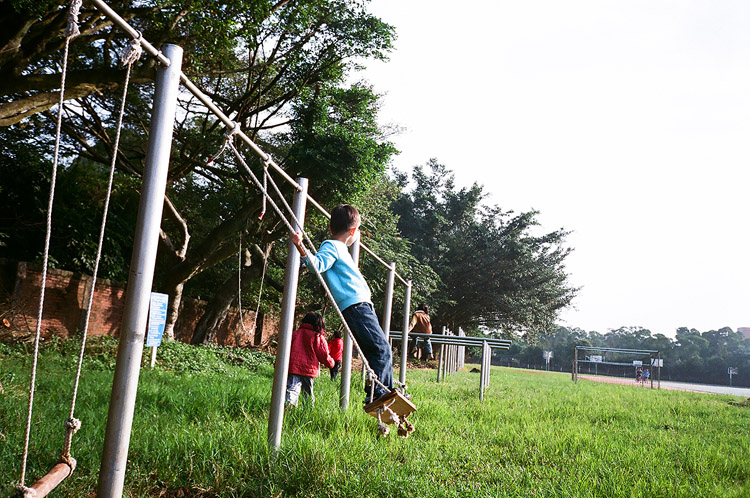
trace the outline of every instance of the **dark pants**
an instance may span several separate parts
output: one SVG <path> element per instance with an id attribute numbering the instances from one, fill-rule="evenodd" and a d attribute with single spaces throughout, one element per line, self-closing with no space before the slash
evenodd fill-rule
<path id="1" fill-rule="evenodd" d="M 334 365 L 331 369 L 330 367 L 330 372 L 331 380 L 335 380 L 337 378 L 341 365 L 341 361 L 335 361 Z"/>
<path id="2" fill-rule="evenodd" d="M 393 390 L 393 380 L 392 357 L 391 349 L 371 304 L 367 303 L 360 303 L 346 308 L 342 313 L 365 357 L 380 382 L 386 386 L 389 390 Z M 375 388 L 375 399 L 389 393 L 376 383 Z M 369 400 L 369 389 L 365 388 L 366 400 Z"/>

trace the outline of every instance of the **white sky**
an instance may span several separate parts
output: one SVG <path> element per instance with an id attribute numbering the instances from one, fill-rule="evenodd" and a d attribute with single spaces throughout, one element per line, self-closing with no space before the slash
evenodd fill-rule
<path id="1" fill-rule="evenodd" d="M 746 0 L 585 0 L 483 0 L 465 3 L 418 0 L 373 0 L 369 9 L 397 29 L 396 49 L 388 63 L 370 63 L 364 75 L 385 98 L 380 122 L 402 125 L 407 131 L 392 139 L 402 152 L 394 162 L 403 172 L 434 157 L 455 172 L 459 186 L 481 183 L 491 195 L 490 202 L 515 211 L 538 209 L 544 230 L 569 229 L 568 244 L 575 249 L 566 266 L 573 285 L 583 287 L 573 307 L 560 316 L 563 324 L 601 332 L 622 326 L 641 326 L 672 337 L 679 325 L 703 330 L 750 325 L 750 243 L 746 172 L 750 157 L 750 3 Z"/>

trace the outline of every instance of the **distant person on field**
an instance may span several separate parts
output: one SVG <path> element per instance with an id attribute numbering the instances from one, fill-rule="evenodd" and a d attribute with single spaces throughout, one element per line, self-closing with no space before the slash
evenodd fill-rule
<path id="1" fill-rule="evenodd" d="M 334 365 L 330 369 L 331 381 L 336 379 L 340 369 L 342 359 L 343 347 L 343 342 L 341 330 L 336 330 L 328 343 L 330 354 L 334 361 Z"/>
<path id="2" fill-rule="evenodd" d="M 640 382 L 642 380 L 642 376 L 643 372 L 641 368 L 639 366 L 636 371 L 636 382 Z"/>
<path id="3" fill-rule="evenodd" d="M 650 372 L 647 368 L 645 371 L 644 369 L 642 381 L 644 384 L 649 381 L 650 376 Z"/>
<path id="4" fill-rule="evenodd" d="M 358 240 L 360 235 L 359 228 L 361 221 L 358 211 L 352 205 L 339 205 L 332 210 L 329 228 L 332 238 L 322 243 L 317 254 L 308 254 L 302 244 L 302 237 L 300 233 L 291 234 L 291 240 L 298 250 L 302 259 L 308 267 L 313 266 L 324 276 L 336 303 L 374 373 L 387 390 L 377 384 L 374 388 L 375 400 L 393 389 L 392 355 L 390 346 L 375 314 L 371 299 L 371 291 L 348 251 L 348 247 Z M 365 388 L 366 395 L 365 404 L 371 402 L 369 389 Z"/>
<path id="5" fill-rule="evenodd" d="M 427 303 L 422 303 L 412 317 L 409 327 L 409 333 L 413 333 L 432 334 L 432 330 Z M 423 338 L 421 349 L 419 345 L 419 338 L 416 338 L 413 353 L 415 358 L 427 359 L 434 360 L 432 345 L 429 338 Z"/>
<path id="6" fill-rule="evenodd" d="M 324 336 L 324 323 L 321 314 L 310 312 L 303 318 L 299 329 L 293 333 L 291 346 L 287 385 L 286 402 L 296 407 L 301 393 L 309 397 L 311 402 L 314 403 L 313 383 L 315 378 L 319 375 L 320 363 L 324 364 L 328 368 L 333 367 L 335 362 L 330 356 L 328 346 Z"/>

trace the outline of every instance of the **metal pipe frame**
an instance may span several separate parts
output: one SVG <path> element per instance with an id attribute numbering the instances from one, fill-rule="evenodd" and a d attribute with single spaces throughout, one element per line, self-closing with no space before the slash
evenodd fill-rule
<path id="1" fill-rule="evenodd" d="M 482 402 L 484 398 L 485 382 L 486 355 L 487 345 L 483 344 L 482 348 L 482 352 L 480 366 L 480 381 L 479 398 Z"/>
<path id="2" fill-rule="evenodd" d="M 503 339 L 485 338 L 469 336 L 453 336 L 438 334 L 408 333 L 409 338 L 430 338 L 432 343 L 443 344 L 448 344 L 466 346 L 474 346 L 481 347 L 484 342 L 488 343 L 493 347 L 502 350 L 508 350 L 513 341 Z M 402 338 L 402 331 L 390 331 L 390 337 L 395 340 Z"/>
<path id="3" fill-rule="evenodd" d="M 282 298 L 278 345 L 275 362 L 274 375 L 268 429 L 268 443 L 273 452 L 278 450 L 281 444 L 288 372 L 295 315 L 296 300 L 299 276 L 300 262 L 300 255 L 293 243 L 289 238 L 284 289 Z M 293 211 L 299 223 L 304 224 L 305 216 L 308 179 L 298 177 L 297 181 L 303 190 L 295 192 L 293 203 Z M 298 230 L 303 230 L 304 226 L 298 226 Z"/>
<path id="4" fill-rule="evenodd" d="M 339 405 L 341 410 L 347 410 L 349 405 L 352 367 L 353 347 L 353 343 L 350 334 L 344 334 L 342 357 L 340 395 Z M 361 244 L 357 240 L 350 248 L 350 253 L 354 262 L 355 266 L 359 265 L 360 248 Z"/>
<path id="5" fill-rule="evenodd" d="M 408 329 L 410 320 L 410 304 L 411 298 L 412 282 L 408 280 L 404 293 L 403 331 L 401 339 L 401 365 L 399 375 L 399 379 L 400 383 L 405 384 L 406 382 L 406 373 L 408 365 L 408 342 L 410 333 Z"/>
<path id="6" fill-rule="evenodd" d="M 382 329 L 386 336 L 387 341 L 389 338 L 389 333 L 391 322 L 392 306 L 396 263 L 392 262 L 389 268 L 385 290 L 384 303 L 384 307 L 382 319 Z"/>
<path id="7" fill-rule="evenodd" d="M 153 102 L 153 110 L 149 134 L 148 147 L 127 290 L 105 435 L 97 494 L 97 498 L 118 498 L 122 496 L 135 403 L 155 265 L 167 179 L 181 70 L 182 48 L 167 43 L 162 49 L 171 62 L 169 67 L 158 67 Z"/>

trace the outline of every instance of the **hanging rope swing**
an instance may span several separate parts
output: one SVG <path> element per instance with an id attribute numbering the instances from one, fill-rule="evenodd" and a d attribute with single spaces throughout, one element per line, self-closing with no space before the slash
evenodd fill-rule
<path id="1" fill-rule="evenodd" d="M 24 498 L 37 498 L 45 496 L 75 471 L 77 463 L 71 455 L 72 436 L 81 428 L 81 421 L 75 417 L 75 409 L 96 281 L 99 268 L 116 163 L 126 100 L 132 64 L 140 58 L 141 53 L 140 36 L 132 41 L 121 56 L 121 62 L 126 68 L 126 73 L 110 168 L 108 186 L 105 199 L 95 262 L 86 310 L 69 416 L 64 423 L 65 433 L 62 452 L 59 460 L 48 473 L 29 487 L 25 486 L 25 482 L 30 438 L 39 348 L 49 254 L 49 246 L 52 223 L 52 211 L 56 182 L 56 176 L 59 159 L 60 139 L 68 54 L 70 40 L 79 34 L 78 19 L 82 0 L 74 0 L 71 5 L 65 35 L 66 37 L 58 111 L 54 157 L 47 216 L 47 221 L 39 304 L 35 335 L 26 429 L 20 481 L 17 488 Z"/>
<path id="2" fill-rule="evenodd" d="M 379 432 L 383 435 L 389 434 L 388 424 L 398 425 L 398 434 L 405 438 L 414 430 L 414 426 L 405 419 L 417 409 L 398 389 L 391 389 L 380 381 L 364 355 L 358 343 L 346 321 L 321 273 L 312 265 L 313 271 L 324 289 L 362 361 L 370 387 L 370 399 L 374 399 L 374 392 L 376 384 L 384 389 L 388 393 L 364 407 L 365 411 L 377 419 Z M 252 171 L 234 144 L 234 136 L 240 131 L 239 124 L 235 122 L 232 128 L 227 128 L 225 135 L 225 140 L 220 152 L 212 160 L 219 155 L 228 147 L 263 196 L 264 210 L 266 201 L 270 204 L 281 220 L 292 233 L 300 231 L 303 237 L 303 245 L 307 251 L 316 254 L 315 247 L 306 231 L 305 231 L 270 174 L 267 167 L 272 158 L 268 155 L 263 158 L 264 164 L 264 179 L 262 183 Z M 283 204 L 291 220 L 286 217 L 269 193 L 267 187 L 269 183 Z M 293 222 L 299 230 L 294 229 Z"/>

